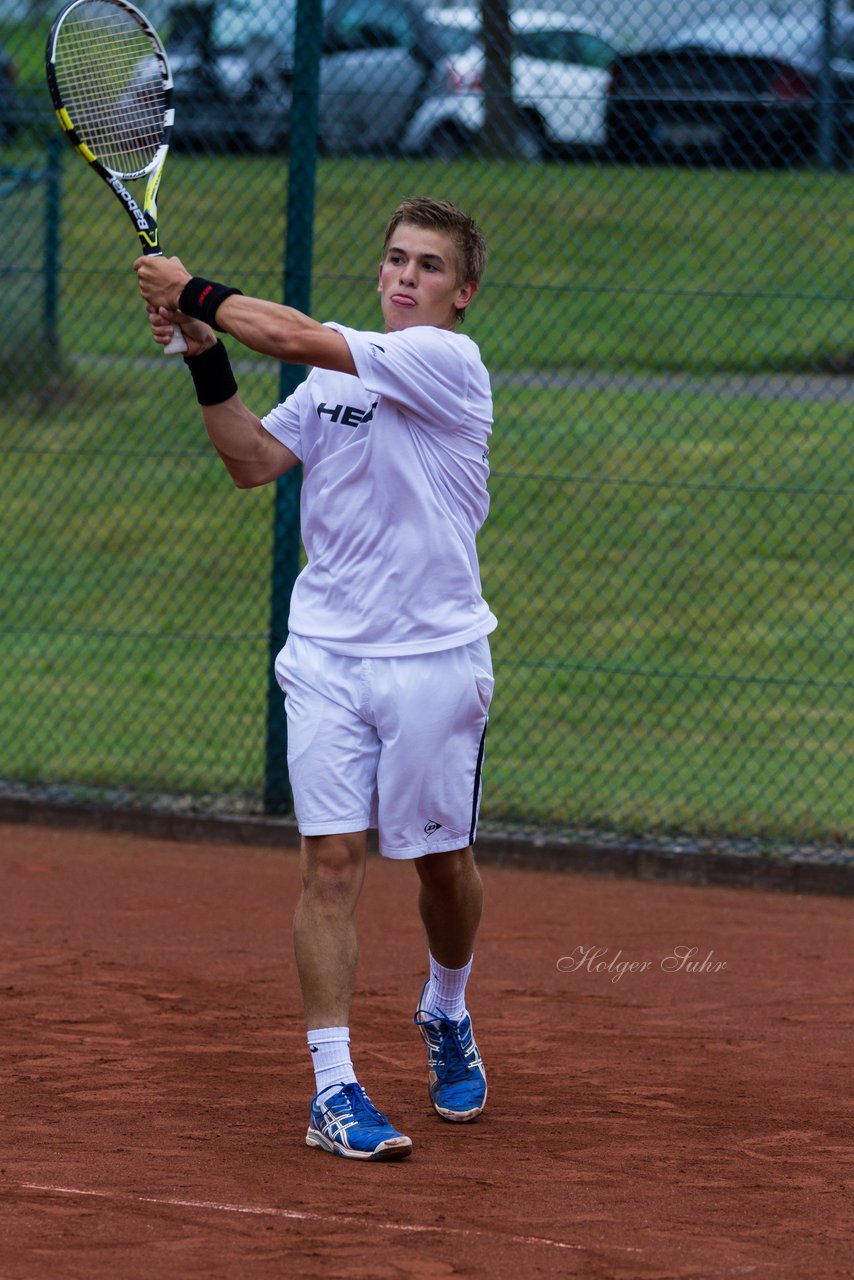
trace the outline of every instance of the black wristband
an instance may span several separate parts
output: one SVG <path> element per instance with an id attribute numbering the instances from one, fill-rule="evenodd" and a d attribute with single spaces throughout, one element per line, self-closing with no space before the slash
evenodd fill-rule
<path id="1" fill-rule="evenodd" d="M 184 357 L 184 361 L 193 378 L 198 402 L 203 406 L 210 406 L 222 403 L 237 393 L 238 387 L 230 363 L 226 347 L 218 340 L 214 346 L 193 357 Z"/>
<path id="2" fill-rule="evenodd" d="M 184 286 L 179 301 L 179 310 L 187 316 L 201 320 L 214 328 L 219 329 L 215 319 L 217 309 L 228 296 L 243 294 L 241 290 L 233 288 L 199 277 L 194 277 Z"/>

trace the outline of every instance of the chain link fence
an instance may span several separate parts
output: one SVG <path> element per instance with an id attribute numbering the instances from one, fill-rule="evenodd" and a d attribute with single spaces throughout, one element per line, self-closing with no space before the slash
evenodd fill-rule
<path id="1" fill-rule="evenodd" d="M 447 196 L 479 220 L 491 248 L 487 277 L 465 323 L 493 374 L 492 511 L 480 540 L 484 591 L 501 624 L 492 639 L 497 673 L 482 813 L 487 822 L 548 829 L 845 843 L 852 835 L 852 270 L 854 266 L 854 14 L 846 3 L 587 3 L 428 9 L 405 0 L 343 0 L 325 7 L 320 62 L 313 246 L 305 245 L 313 315 L 369 329 L 381 324 L 374 284 L 385 219 L 406 194 Z M 137 244 L 116 202 L 64 143 L 57 162 L 41 57 L 53 6 L 0 2 L 0 278 L 3 282 L 0 477 L 3 546 L 0 567 L 0 791 L 257 812 L 285 764 L 280 740 L 267 730 L 275 492 L 236 492 L 206 440 L 185 370 L 152 347 L 130 267 Z M 194 271 L 273 299 L 284 297 L 290 165 L 308 140 L 291 135 L 302 84 L 294 81 L 295 6 L 270 0 L 158 3 L 149 11 L 167 41 L 176 84 L 176 129 L 160 195 L 161 238 Z M 245 402 L 262 414 L 280 398 L 280 369 L 230 344 Z"/>

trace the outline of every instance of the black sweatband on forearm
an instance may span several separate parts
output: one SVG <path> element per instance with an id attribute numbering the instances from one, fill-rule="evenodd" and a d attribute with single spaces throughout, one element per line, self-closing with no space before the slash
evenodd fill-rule
<path id="1" fill-rule="evenodd" d="M 218 339 L 215 345 L 198 355 L 191 357 L 184 357 L 184 361 L 190 372 L 194 382 L 198 403 L 203 406 L 210 406 L 222 403 L 237 393 L 238 387 L 230 363 L 226 348 Z"/>
<path id="2" fill-rule="evenodd" d="M 215 318 L 218 307 L 231 295 L 242 295 L 242 291 L 199 277 L 194 277 L 184 286 L 179 301 L 179 309 L 184 315 L 201 320 L 214 328 L 219 329 Z"/>

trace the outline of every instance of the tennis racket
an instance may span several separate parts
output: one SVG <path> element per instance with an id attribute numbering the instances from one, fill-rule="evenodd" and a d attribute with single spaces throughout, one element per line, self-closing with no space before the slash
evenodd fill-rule
<path id="1" fill-rule="evenodd" d="M 126 0 L 70 0 L 51 25 L 46 48 L 46 76 L 60 125 L 78 154 L 99 174 L 126 210 L 140 239 L 143 255 L 161 254 L 157 216 L 157 196 L 173 123 L 172 80 L 165 49 L 153 27 L 140 10 Z M 148 179 L 141 208 L 124 183 L 143 177 Z M 178 328 L 164 350 L 167 355 L 187 350 L 187 343 Z"/>

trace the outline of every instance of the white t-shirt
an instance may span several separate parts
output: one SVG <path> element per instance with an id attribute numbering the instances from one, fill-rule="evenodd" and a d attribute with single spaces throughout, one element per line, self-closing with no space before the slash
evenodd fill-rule
<path id="1" fill-rule="evenodd" d="M 461 646 L 490 632 L 498 625 L 482 596 L 475 538 L 488 512 L 488 444 L 492 420 L 491 388 L 478 348 L 467 336 L 425 325 L 390 334 L 355 331 L 333 323 L 349 344 L 359 377 L 315 368 L 294 393 L 263 419 L 263 426 L 302 460 L 301 526 L 307 561 L 292 592 L 289 629 L 337 653 L 369 657 L 425 653 Z"/>

